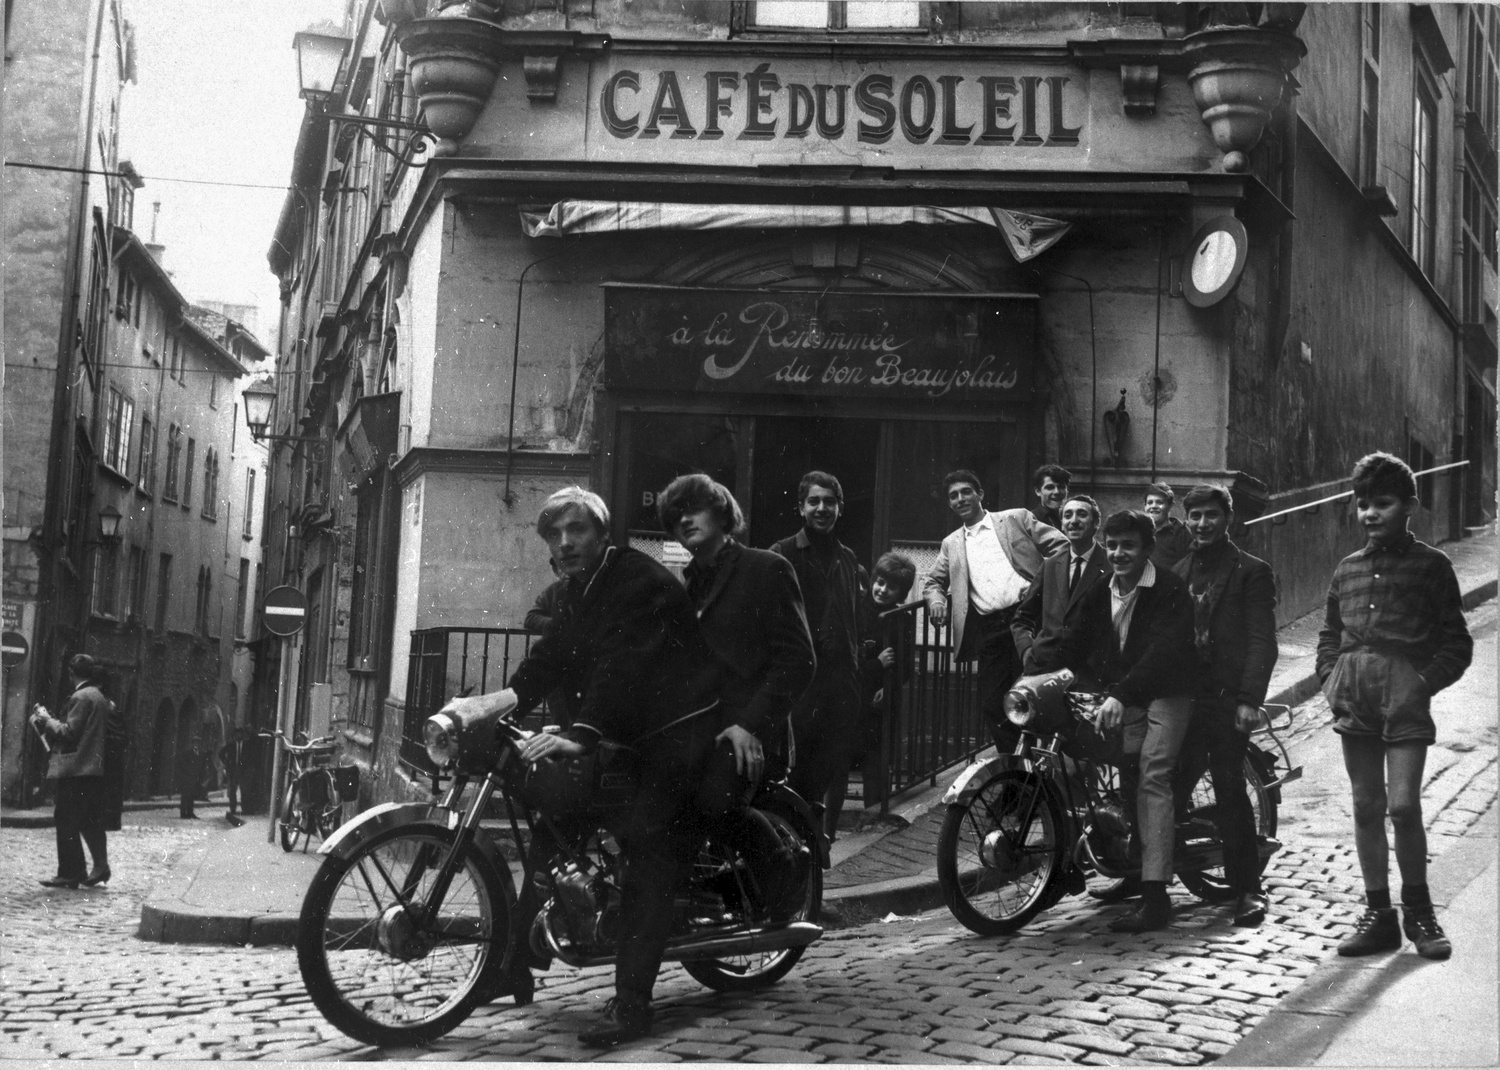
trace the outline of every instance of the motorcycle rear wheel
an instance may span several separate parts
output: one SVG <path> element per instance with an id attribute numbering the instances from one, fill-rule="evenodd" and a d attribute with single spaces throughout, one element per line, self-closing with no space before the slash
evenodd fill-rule
<path id="1" fill-rule="evenodd" d="M 698 982 L 715 991 L 736 992 L 758 989 L 776 983 L 788 974 L 800 960 L 806 948 L 799 947 L 777 951 L 758 952 L 742 955 L 682 961 L 683 969 Z M 815 857 L 808 867 L 808 876 L 801 907 L 789 921 L 815 921 L 821 908 L 822 870 Z M 785 843 L 794 850 L 805 845 L 816 851 L 816 843 L 799 836 L 792 823 L 779 811 L 764 809 L 765 815 Z M 711 843 L 700 856 L 700 864 L 717 864 L 717 851 Z"/>
<path id="2" fill-rule="evenodd" d="M 1278 810 L 1258 766 L 1248 755 L 1244 761 L 1245 784 L 1251 807 L 1255 832 L 1258 840 L 1275 836 L 1278 820 Z M 1177 876 L 1185 888 L 1199 898 L 1209 902 L 1222 902 L 1234 898 L 1222 866 L 1204 870 L 1179 872 Z M 1211 776 L 1206 770 L 1195 783 L 1189 805 L 1189 816 L 1201 822 L 1212 823 L 1216 797 Z"/>
<path id="3" fill-rule="evenodd" d="M 466 1018 L 477 1004 L 478 986 L 491 960 L 501 958 L 509 925 L 509 909 L 502 883 L 510 878 L 473 849 L 452 878 L 435 923 L 421 926 L 412 920 L 409 907 L 424 906 L 456 833 L 438 825 L 417 824 L 394 828 L 373 837 L 347 858 L 329 857 L 319 869 L 304 899 L 296 944 L 300 970 L 310 998 L 331 1024 L 356 1041 L 382 1046 L 422 1044 L 443 1036 Z"/>
<path id="4" fill-rule="evenodd" d="M 950 805 L 938 840 L 937 871 L 945 902 L 958 921 L 980 935 L 998 935 L 1018 930 L 1048 904 L 1048 888 L 1059 879 L 1066 857 L 1061 817 L 1047 783 L 1036 775 L 1008 769 L 987 780 L 969 801 Z"/>

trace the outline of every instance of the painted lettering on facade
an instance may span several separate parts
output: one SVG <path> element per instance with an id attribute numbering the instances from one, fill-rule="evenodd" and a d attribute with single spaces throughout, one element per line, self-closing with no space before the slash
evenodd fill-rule
<path id="1" fill-rule="evenodd" d="M 1029 390 L 1036 301 L 1029 298 L 708 290 L 620 286 L 608 288 L 606 300 L 607 372 L 610 387 L 620 389 L 907 397 L 972 401 L 1016 398 Z"/>
<path id="2" fill-rule="evenodd" d="M 917 147 L 1072 148 L 1079 146 L 1085 127 L 1086 102 L 1080 73 L 1040 73 L 973 70 L 962 73 L 860 71 L 837 68 L 817 72 L 778 70 L 768 61 L 747 70 L 617 69 L 603 78 L 597 101 L 598 120 L 614 140 L 642 142 L 824 142 L 882 146 L 899 138 Z"/>

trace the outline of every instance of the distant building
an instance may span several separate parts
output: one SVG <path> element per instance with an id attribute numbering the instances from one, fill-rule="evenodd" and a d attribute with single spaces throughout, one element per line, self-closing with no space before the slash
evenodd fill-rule
<path id="1" fill-rule="evenodd" d="M 615 539 L 664 558 L 680 551 L 656 522 L 655 494 L 678 472 L 705 470 L 729 485 L 747 511 L 749 542 L 760 547 L 796 529 L 796 479 L 813 466 L 836 472 L 847 495 L 840 535 L 866 560 L 894 544 L 923 562 L 953 524 L 937 483 L 954 466 L 976 470 L 993 507 L 1027 505 L 1033 467 L 1057 461 L 1107 508 L 1139 504 L 1146 481 L 1229 483 L 1241 521 L 1333 494 L 1363 452 L 1388 448 L 1422 467 L 1469 463 L 1423 479 L 1418 533 L 1439 542 L 1491 518 L 1494 493 L 1497 16 L 1489 5 L 1309 4 L 683 3 L 678 0 L 377 5 L 351 0 L 343 64 L 328 101 L 307 109 L 269 264 L 282 282 L 277 431 L 324 439 L 333 460 L 291 447 L 273 455 L 267 570 L 307 591 L 311 615 L 299 645 L 299 709 L 325 700 L 349 752 L 391 796 L 421 785 L 421 714 L 461 686 L 500 686 L 526 609 L 552 578 L 532 526 L 543 497 L 570 482 L 594 487 L 612 506 Z M 1319 606 L 1334 563 L 1362 540 L 1349 508 L 1328 506 L 1234 532 L 1277 569 L 1283 621 Z M 420 142 L 391 124 L 422 117 L 435 136 Z M 385 121 L 376 127 L 329 120 L 347 113 Z"/>

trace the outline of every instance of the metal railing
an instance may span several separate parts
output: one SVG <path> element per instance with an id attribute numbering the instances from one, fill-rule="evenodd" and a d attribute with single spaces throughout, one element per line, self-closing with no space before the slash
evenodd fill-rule
<path id="1" fill-rule="evenodd" d="M 878 799 L 882 814 L 888 811 L 890 797 L 924 782 L 935 785 L 937 772 L 971 757 L 991 741 L 979 707 L 977 674 L 973 662 L 958 662 L 951 640 L 951 624 L 935 625 L 928 617 L 923 603 L 918 601 L 881 613 L 881 633 L 894 633 L 895 667 L 885 670 L 878 750 L 872 750 L 865 758 L 867 784 L 876 796 L 862 800 L 867 807 Z M 903 682 L 899 670 L 903 665 L 912 667 Z"/>
<path id="2" fill-rule="evenodd" d="M 400 758 L 404 763 L 426 774 L 436 774 L 422 743 L 423 722 L 455 695 L 471 693 L 482 694 L 502 688 L 538 636 L 521 628 L 460 628 L 446 627 L 414 630 L 411 634 L 406 702 Z"/>

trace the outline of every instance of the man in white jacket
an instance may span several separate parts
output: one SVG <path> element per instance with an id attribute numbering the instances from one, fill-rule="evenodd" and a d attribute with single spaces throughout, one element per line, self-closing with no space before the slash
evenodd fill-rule
<path id="1" fill-rule="evenodd" d="M 943 478 L 949 506 L 963 524 L 944 539 L 935 564 L 926 577 L 923 590 L 930 618 L 939 625 L 951 616 L 954 647 L 958 661 L 978 659 L 979 701 L 997 746 L 1003 753 L 1014 748 L 1018 732 L 1003 718 L 1002 697 L 1020 673 L 1020 663 L 1010 627 L 1014 612 L 1045 558 L 1067 549 L 1068 541 L 1060 531 L 1039 521 L 1025 508 L 986 512 L 979 477 L 967 470 L 955 470 Z"/>

